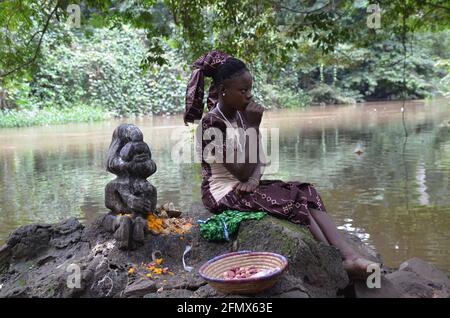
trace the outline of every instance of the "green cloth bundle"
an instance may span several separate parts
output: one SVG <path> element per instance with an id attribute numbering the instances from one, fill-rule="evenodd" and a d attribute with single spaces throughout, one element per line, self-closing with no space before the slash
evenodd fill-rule
<path id="1" fill-rule="evenodd" d="M 200 220 L 198 221 L 200 230 L 200 234 L 202 238 L 208 241 L 229 241 L 229 237 L 235 235 L 238 229 L 241 222 L 245 220 L 259 220 L 266 216 L 267 212 L 244 212 L 232 210 L 227 210 L 219 214 L 211 217 L 204 221 Z"/>

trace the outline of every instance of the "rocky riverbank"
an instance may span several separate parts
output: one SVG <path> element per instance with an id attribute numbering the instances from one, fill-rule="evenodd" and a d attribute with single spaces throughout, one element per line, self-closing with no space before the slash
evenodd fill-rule
<path id="1" fill-rule="evenodd" d="M 294 297 L 298 298 L 319 297 L 450 297 L 450 282 L 446 274 L 420 259 L 408 260 L 397 269 L 387 269 L 382 275 L 381 288 L 368 289 L 365 282 L 351 282 L 343 268 L 339 252 L 334 248 L 315 241 L 305 228 L 268 216 L 259 221 L 248 221 L 241 224 L 238 237 L 234 241 L 223 243 L 211 243 L 200 238 L 198 228 L 195 224 L 190 233 L 182 235 L 146 235 L 143 245 L 132 251 L 120 250 L 112 234 L 103 229 L 104 216 L 100 216 L 92 224 L 84 226 L 72 218 L 57 224 L 36 224 L 24 226 L 11 233 L 5 245 L 0 248 L 0 297 L 140 297 L 153 298 L 180 297 L 184 298 L 233 297 L 237 296 L 219 294 L 196 273 L 202 264 L 213 257 L 234 250 L 270 251 L 287 256 L 289 266 L 282 278 L 273 288 L 256 297 Z M 381 263 L 381 257 L 357 238 L 346 234 L 347 239 L 365 256 Z M 199 204 L 194 204 L 187 214 L 195 219 L 205 219 L 211 215 Z M 148 263 L 154 261 L 156 251 L 159 255 L 162 268 L 166 269 L 165 273 L 156 271 L 148 272 Z M 182 258 L 187 246 L 193 247 L 186 255 L 184 267 Z M 187 266 L 194 268 L 190 272 L 186 270 Z"/>

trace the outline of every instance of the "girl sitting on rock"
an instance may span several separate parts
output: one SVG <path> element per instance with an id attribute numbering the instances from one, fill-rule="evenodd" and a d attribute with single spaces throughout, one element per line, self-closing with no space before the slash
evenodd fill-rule
<path id="1" fill-rule="evenodd" d="M 202 170 L 202 200 L 206 208 L 213 213 L 219 213 L 225 210 L 254 211 L 264 211 L 276 217 L 286 219 L 296 224 L 306 225 L 317 240 L 335 246 L 341 252 L 344 267 L 351 278 L 363 278 L 369 275 L 367 268 L 372 262 L 359 255 L 342 237 L 328 214 L 320 196 L 312 184 L 294 181 L 285 182 L 278 180 L 261 180 L 264 166 L 263 154 L 259 141 L 259 130 L 264 108 L 252 100 L 252 77 L 244 62 L 217 50 L 202 55 L 194 64 L 194 70 L 189 81 L 186 94 L 186 110 L 184 116 L 185 123 L 202 119 L 199 126 L 201 135 Z M 208 96 L 208 103 L 209 112 L 202 118 L 203 108 L 204 76 L 213 77 Z M 245 134 L 251 136 L 256 132 L 258 140 L 246 142 Z M 249 150 L 258 143 L 258 152 L 256 156 Z M 240 155 L 244 162 L 237 160 Z"/>

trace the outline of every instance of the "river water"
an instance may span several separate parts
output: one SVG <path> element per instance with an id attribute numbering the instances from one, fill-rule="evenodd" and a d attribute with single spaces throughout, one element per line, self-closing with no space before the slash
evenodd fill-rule
<path id="1" fill-rule="evenodd" d="M 261 125 L 268 130 L 268 155 L 275 161 L 278 150 L 279 166 L 274 164 L 265 178 L 311 182 L 319 190 L 328 211 L 340 228 L 353 232 L 380 252 L 386 265 L 396 267 L 404 260 L 417 256 L 450 273 L 450 102 L 442 99 L 428 102 L 420 101 L 406 103 L 405 123 L 408 134 L 406 142 L 401 110 L 402 104 L 397 102 L 368 103 L 349 106 L 312 107 L 298 110 L 266 111 Z M 104 206 L 104 186 L 115 177 L 105 170 L 106 154 L 114 128 L 125 119 L 96 123 L 12 129 L 0 129 L 0 243 L 6 240 L 9 233 L 19 226 L 36 222 L 52 223 L 74 215 L 86 224 L 107 210 Z M 180 145 L 190 145 L 192 134 L 183 124 L 181 116 L 163 117 L 156 116 L 125 121 L 138 125 L 144 133 L 145 140 L 150 146 L 159 171 L 148 180 L 158 188 L 158 202 L 173 201 L 177 207 L 187 207 L 200 200 L 200 168 L 198 163 L 191 163 L 188 156 L 180 163 Z M 187 147 L 182 153 L 189 156 Z M 362 150 L 361 155 L 354 152 L 358 149 Z"/>

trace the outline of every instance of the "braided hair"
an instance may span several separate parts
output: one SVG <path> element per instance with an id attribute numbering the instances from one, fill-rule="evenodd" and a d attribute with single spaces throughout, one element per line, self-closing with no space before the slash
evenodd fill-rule
<path id="1" fill-rule="evenodd" d="M 193 71 L 187 85 L 185 101 L 186 103 L 184 117 L 184 122 L 186 123 L 201 119 L 204 106 L 203 102 L 204 92 L 204 77 L 212 77 L 213 79 L 208 91 L 207 105 L 208 109 L 212 109 L 218 101 L 218 90 L 219 84 L 225 80 L 241 74 L 248 70 L 244 62 L 238 59 L 234 58 L 223 52 L 215 50 L 203 55 L 193 63 Z"/>
<path id="2" fill-rule="evenodd" d="M 224 63 L 220 65 L 212 76 L 214 84 L 217 85 L 221 84 L 224 80 L 233 78 L 233 77 L 241 75 L 247 71 L 248 71 L 247 67 L 245 63 L 238 59 L 233 57 L 229 57 Z"/>

